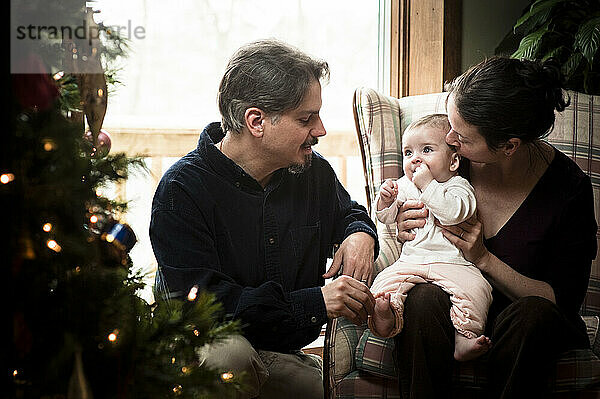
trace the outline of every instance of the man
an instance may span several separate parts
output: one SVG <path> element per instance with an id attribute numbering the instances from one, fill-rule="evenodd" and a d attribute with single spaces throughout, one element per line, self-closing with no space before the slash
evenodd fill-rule
<path id="1" fill-rule="evenodd" d="M 232 337 L 224 344 L 201 348 L 200 357 L 211 366 L 236 373 L 245 372 L 247 386 L 241 397 L 282 397 L 323 398 L 321 360 L 301 353 L 300 349 L 315 340 L 327 319 L 343 316 L 358 324 L 363 323 L 373 308 L 374 300 L 368 288 L 373 278 L 372 266 L 377 247 L 375 227 L 363 207 L 351 200 L 330 165 L 311 149 L 326 132 L 319 115 L 321 104 L 321 81 L 329 77 L 329 66 L 277 40 L 253 42 L 241 48 L 230 60 L 220 85 L 218 99 L 222 122 L 209 124 L 201 134 L 198 147 L 174 164 L 161 179 L 153 202 L 150 236 L 159 267 L 157 286 L 172 296 L 185 296 L 193 285 L 215 293 L 228 315 L 243 322 L 243 336 Z M 325 273 L 326 258 L 338 247 L 330 270 Z M 344 275 L 322 287 L 324 279 L 336 275 L 341 269 Z"/>

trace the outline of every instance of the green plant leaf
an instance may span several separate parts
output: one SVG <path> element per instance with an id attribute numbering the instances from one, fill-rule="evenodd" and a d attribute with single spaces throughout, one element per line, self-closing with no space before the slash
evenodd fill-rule
<path id="1" fill-rule="evenodd" d="M 567 48 L 563 45 L 560 46 L 555 48 L 554 48 L 549 51 L 543 56 L 541 60 L 544 61 L 545 61 L 550 58 L 557 58 L 558 54 L 565 50 Z"/>
<path id="2" fill-rule="evenodd" d="M 575 40 L 574 45 L 575 49 L 579 49 L 590 65 L 592 65 L 594 57 L 600 46 L 600 17 L 595 17 L 584 23 L 579 29 L 575 36 Z"/>
<path id="3" fill-rule="evenodd" d="M 540 23 L 545 21 L 551 13 L 554 6 L 559 3 L 565 2 L 567 0 L 539 0 L 532 4 L 529 11 L 517 20 L 516 25 L 512 28 L 514 33 L 518 27 L 522 25 L 527 21 L 527 29 L 524 31 L 527 32 L 537 27 Z"/>
<path id="4" fill-rule="evenodd" d="M 574 52 L 569 58 L 562 66 L 561 68 L 562 72 L 566 78 L 568 81 L 572 75 L 576 69 L 577 69 L 583 58 L 583 54 L 579 52 Z"/>
<path id="5" fill-rule="evenodd" d="M 529 34 L 522 39 L 517 50 L 510 56 L 513 58 L 518 58 L 533 59 L 539 48 L 541 43 L 541 39 L 548 31 L 549 21 L 543 26 L 534 32 Z"/>

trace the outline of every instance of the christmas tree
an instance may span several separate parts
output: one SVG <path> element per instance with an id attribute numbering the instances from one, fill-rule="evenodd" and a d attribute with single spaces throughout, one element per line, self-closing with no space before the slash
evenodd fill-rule
<path id="1" fill-rule="evenodd" d="M 150 305 L 135 295 L 142 286 L 141 277 L 131 272 L 132 263 L 128 253 L 137 240 L 130 226 L 118 221 L 128 204 L 106 199 L 96 193 L 106 183 L 125 181 L 131 168 L 144 168 L 142 159 L 110 153 L 110 135 L 101 129 L 113 74 L 106 72 L 115 58 L 125 56 L 127 42 L 103 25 L 94 23 L 93 10 L 80 1 L 69 0 L 60 2 L 14 1 L 11 5 L 11 27 L 25 28 L 11 32 L 28 34 L 31 40 L 17 43 L 19 52 L 11 54 L 11 92 L 9 136 L 1 147 L 0 174 L 0 193 L 5 210 L 4 227 L 8 233 L 8 291 L 11 301 L 9 367 L 11 378 L 9 398 L 105 398 L 228 397 L 238 388 L 242 377 L 207 369 L 197 362 L 196 348 L 239 331 L 237 323 L 221 321 L 221 309 L 212 296 L 193 288 L 184 300 L 158 299 Z M 54 16 L 53 25 L 46 23 L 45 32 L 32 22 L 41 14 Z M 72 34 L 81 25 L 86 30 L 84 37 Z"/>

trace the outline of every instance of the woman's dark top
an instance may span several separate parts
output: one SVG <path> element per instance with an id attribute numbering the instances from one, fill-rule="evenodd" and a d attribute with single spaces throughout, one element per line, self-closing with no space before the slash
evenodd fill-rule
<path id="1" fill-rule="evenodd" d="M 530 278 L 546 282 L 553 288 L 557 305 L 564 313 L 566 317 L 585 330 L 585 326 L 578 314 L 587 290 L 592 260 L 596 257 L 597 245 L 596 237 L 597 229 L 594 213 L 594 198 L 590 179 L 573 161 L 560 151 L 555 149 L 555 157 L 531 192 L 517 210 L 495 236 L 484 240 L 485 247 L 502 261 L 518 272 Z M 492 325 L 498 314 L 510 304 L 511 300 L 495 288 L 493 294 L 493 301 L 488 314 L 488 326 Z M 461 171 L 467 171 L 465 178 L 469 178 L 468 159 Z"/>

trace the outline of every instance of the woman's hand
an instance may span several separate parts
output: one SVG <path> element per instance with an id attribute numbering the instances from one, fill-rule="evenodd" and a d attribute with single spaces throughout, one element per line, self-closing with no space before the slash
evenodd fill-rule
<path id="1" fill-rule="evenodd" d="M 546 282 L 524 276 L 496 257 L 488 251 L 483 242 L 483 225 L 476 214 L 466 221 L 454 226 L 443 226 L 436 220 L 436 225 L 442 228 L 443 235 L 459 249 L 463 252 L 464 257 L 484 273 L 486 278 L 494 288 L 498 290 L 512 300 L 528 296 L 541 296 L 556 304 L 556 298 L 553 288 Z"/>
<path id="2" fill-rule="evenodd" d="M 419 228 L 424 226 L 428 215 L 428 211 L 423 203 L 417 200 L 406 200 L 398 209 L 398 214 L 396 220 L 398 233 L 397 234 L 397 240 L 402 243 L 406 241 L 411 241 L 415 238 L 416 234 L 411 232 L 412 229 Z"/>
<path id="3" fill-rule="evenodd" d="M 475 266 L 484 271 L 486 260 L 491 255 L 483 243 L 483 226 L 476 213 L 471 218 L 457 225 L 447 226 L 442 226 L 436 219 L 436 225 L 442 228 L 443 235 L 462 252 L 466 260 L 472 262 Z"/>

